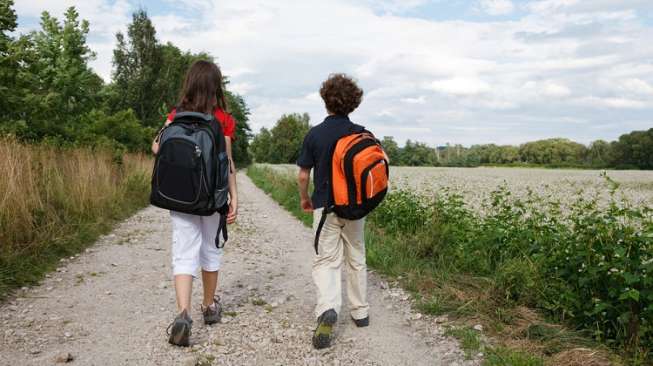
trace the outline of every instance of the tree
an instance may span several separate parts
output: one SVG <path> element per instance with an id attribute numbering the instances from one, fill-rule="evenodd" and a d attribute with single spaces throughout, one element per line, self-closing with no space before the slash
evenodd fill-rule
<path id="1" fill-rule="evenodd" d="M 433 166 L 437 165 L 437 158 L 435 150 L 424 143 L 416 142 L 412 142 L 411 140 L 407 140 L 405 146 L 400 150 L 399 159 L 401 163 L 410 166 Z"/>
<path id="2" fill-rule="evenodd" d="M 583 145 L 567 139 L 559 138 L 554 139 L 540 140 L 523 144 L 520 148 L 520 156 L 523 162 L 534 164 L 555 165 L 578 165 L 582 164 L 587 148 Z"/>
<path id="3" fill-rule="evenodd" d="M 162 118 L 160 111 L 163 105 L 163 95 L 167 93 L 167 90 L 158 89 L 164 51 L 159 45 L 156 36 L 156 31 L 145 10 L 141 9 L 133 14 L 132 22 L 128 27 L 127 40 L 121 32 L 116 33 L 117 47 L 114 51 L 113 63 L 114 67 L 113 78 L 115 91 L 113 95 L 116 100 L 112 104 L 114 111 L 131 108 L 144 125 L 154 127 L 160 125 Z"/>
<path id="4" fill-rule="evenodd" d="M 381 142 L 384 150 L 388 156 L 392 165 L 402 165 L 400 158 L 400 149 L 398 145 L 392 136 L 384 136 Z"/>
<path id="5" fill-rule="evenodd" d="M 636 131 L 623 135 L 613 144 L 614 158 L 614 162 L 618 167 L 627 168 L 653 169 L 653 128 L 646 131 Z"/>
<path id="6" fill-rule="evenodd" d="M 248 123 L 249 119 L 249 109 L 241 95 L 226 91 L 226 95 L 229 107 L 229 111 L 236 121 L 235 141 L 232 147 L 232 151 L 236 165 L 240 167 L 248 165 L 251 163 L 251 158 L 249 150 L 249 141 L 251 138 L 251 129 Z"/>
<path id="7" fill-rule="evenodd" d="M 255 137 L 252 142 L 251 146 L 251 150 L 253 157 L 255 161 L 260 163 L 269 161 L 270 153 L 270 149 L 272 145 L 272 135 L 269 130 L 264 127 L 260 131 Z"/>
<path id="8" fill-rule="evenodd" d="M 95 55 L 86 44 L 86 38 L 89 31 L 88 21 L 80 21 L 76 9 L 72 7 L 66 11 L 63 24 L 46 12 L 41 15 L 41 30 L 22 37 L 9 48 L 16 68 L 13 87 L 14 97 L 8 119 L 18 121 L 17 125 L 24 127 L 17 129 L 19 137 L 32 140 L 39 140 L 48 135 L 67 141 L 74 141 L 74 135 L 80 124 L 80 116 L 89 111 L 99 102 L 99 92 L 103 83 L 100 77 L 91 70 L 88 63 Z"/>
<path id="9" fill-rule="evenodd" d="M 612 148 L 611 144 L 603 140 L 598 140 L 591 143 L 588 148 L 586 156 L 585 161 L 589 166 L 596 168 L 604 168 L 608 167 L 613 163 L 613 159 Z"/>
<path id="10" fill-rule="evenodd" d="M 0 117 L 2 117 L 0 124 L 7 121 L 8 111 L 11 111 L 16 103 L 14 98 L 16 91 L 11 89 L 10 85 L 16 85 L 15 81 L 17 65 L 10 51 L 13 44 L 13 40 L 8 33 L 14 31 L 17 25 L 16 21 L 17 17 L 13 7 L 13 0 L 0 0 Z"/>
<path id="11" fill-rule="evenodd" d="M 284 164 L 295 163 L 298 159 L 304 138 L 310 128 L 310 118 L 307 113 L 301 114 L 293 113 L 295 114 L 284 115 L 279 119 L 271 130 L 263 129 L 254 139 L 252 143 L 252 151 L 257 162 L 262 163 Z"/>

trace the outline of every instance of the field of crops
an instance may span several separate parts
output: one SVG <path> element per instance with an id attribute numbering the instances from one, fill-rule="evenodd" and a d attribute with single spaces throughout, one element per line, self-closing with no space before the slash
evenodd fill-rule
<path id="1" fill-rule="evenodd" d="M 404 285 L 416 293 L 424 310 L 436 314 L 454 314 L 490 319 L 489 324 L 510 339 L 515 336 L 515 324 L 531 324 L 517 332 L 531 340 L 531 331 L 540 333 L 540 324 L 521 319 L 519 308 L 536 309 L 548 319 L 565 324 L 587 339 L 593 339 L 625 354 L 628 364 L 641 365 L 653 362 L 653 269 L 653 172 L 519 169 L 485 168 L 467 169 L 394 167 L 391 172 L 394 187 L 382 205 L 368 218 L 367 257 L 370 265 L 389 275 L 404 278 Z M 258 165 L 250 169 L 250 174 L 279 201 L 288 201 L 291 210 L 298 205 L 294 178 L 295 166 Z M 568 347 L 580 347 L 583 343 L 560 345 L 561 336 L 552 331 L 541 345 L 541 355 L 554 355 Z"/>
<path id="2" fill-rule="evenodd" d="M 624 199 L 636 205 L 653 207 L 653 171 L 618 171 L 547 169 L 523 168 L 447 168 L 425 167 L 391 167 L 391 180 L 394 188 L 406 188 L 426 196 L 438 193 L 446 189 L 464 196 L 466 205 L 475 208 L 480 208 L 482 201 L 490 196 L 491 192 L 504 184 L 515 197 L 524 197 L 530 189 L 536 193 L 566 202 L 570 202 L 580 194 L 587 198 L 597 194 L 603 204 L 609 200 L 610 192 L 609 185 L 603 175 L 605 174 L 620 185 L 615 195 L 618 200 Z M 271 168 L 286 172 L 295 172 L 297 167 L 293 165 L 269 165 Z"/>

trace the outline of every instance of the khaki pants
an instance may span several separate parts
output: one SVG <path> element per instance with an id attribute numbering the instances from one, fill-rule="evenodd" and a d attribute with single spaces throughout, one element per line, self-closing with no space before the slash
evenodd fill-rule
<path id="1" fill-rule="evenodd" d="M 366 295 L 367 285 L 367 274 L 364 237 L 364 219 L 354 221 L 342 219 L 332 213 L 329 214 L 322 230 L 319 243 L 318 254 L 314 257 L 312 273 L 317 289 L 318 297 L 315 312 L 317 317 L 327 310 L 333 309 L 339 314 L 342 302 L 341 277 L 343 261 L 346 269 L 346 290 L 350 305 L 351 316 L 355 319 L 362 319 L 368 316 L 369 306 Z M 322 214 L 322 209 L 314 210 L 314 231 L 316 231 Z"/>

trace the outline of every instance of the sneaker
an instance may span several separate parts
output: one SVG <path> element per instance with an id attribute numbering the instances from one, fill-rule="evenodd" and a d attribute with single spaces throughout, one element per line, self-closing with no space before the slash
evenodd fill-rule
<path id="1" fill-rule="evenodd" d="M 369 316 L 366 317 L 362 319 L 356 319 L 352 317 L 352 319 L 354 322 L 356 326 L 360 328 L 369 326 L 369 322 L 370 322 Z"/>
<path id="2" fill-rule="evenodd" d="M 314 333 L 312 341 L 313 345 L 316 349 L 322 349 L 330 347 L 332 333 L 333 331 L 333 327 L 337 321 L 337 314 L 333 308 L 324 312 L 318 319 L 318 325 Z"/>
<path id="3" fill-rule="evenodd" d="M 218 323 L 221 321 L 222 311 L 223 311 L 219 296 L 214 298 L 214 303 L 206 307 L 202 306 L 201 308 L 203 315 L 205 325 L 210 325 Z"/>
<path id="4" fill-rule="evenodd" d="M 186 310 L 183 310 L 168 327 L 167 332 L 169 336 L 169 343 L 178 346 L 185 347 L 189 347 L 189 341 L 191 333 L 192 321 Z"/>

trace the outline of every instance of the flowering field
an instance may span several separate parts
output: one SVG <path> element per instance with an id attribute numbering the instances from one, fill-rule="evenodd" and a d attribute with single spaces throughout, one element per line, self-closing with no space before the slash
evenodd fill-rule
<path id="1" fill-rule="evenodd" d="M 653 206 L 653 171 L 611 171 L 589 170 L 566 170 L 519 168 L 458 168 L 414 167 L 391 167 L 391 181 L 394 188 L 406 188 L 427 196 L 441 192 L 442 188 L 463 195 L 465 204 L 478 209 L 482 201 L 490 196 L 491 192 L 504 184 L 516 198 L 525 196 L 530 189 L 536 193 L 566 202 L 570 202 L 582 192 L 584 197 L 599 196 L 604 204 L 609 199 L 610 193 L 609 185 L 603 175 L 605 173 L 620 186 L 615 195 L 618 200 L 624 199 L 638 206 Z M 289 172 L 295 172 L 297 168 L 293 165 L 270 165 L 273 169 Z"/>

